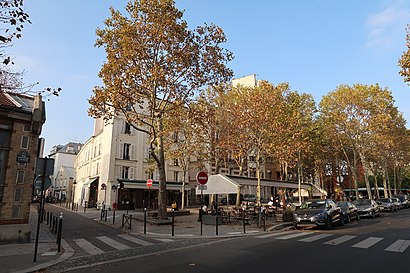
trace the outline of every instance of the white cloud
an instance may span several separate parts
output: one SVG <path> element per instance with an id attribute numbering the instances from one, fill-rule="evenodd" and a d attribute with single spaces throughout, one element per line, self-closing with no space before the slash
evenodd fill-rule
<path id="1" fill-rule="evenodd" d="M 382 11 L 375 13 L 369 15 L 366 22 L 366 26 L 368 30 L 368 37 L 365 46 L 381 52 L 391 49 L 395 46 L 399 46 L 404 43 L 405 35 L 405 29 L 407 24 L 410 23 L 410 9 L 406 8 L 403 1 L 390 1 L 389 6 L 383 9 Z M 401 44 L 397 43 L 401 41 Z"/>

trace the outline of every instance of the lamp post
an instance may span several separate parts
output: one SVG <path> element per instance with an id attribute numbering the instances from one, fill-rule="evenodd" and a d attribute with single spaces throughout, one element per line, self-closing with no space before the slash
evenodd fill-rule
<path id="1" fill-rule="evenodd" d="M 76 185 L 77 183 L 75 179 L 73 183 L 72 196 L 72 205 L 71 209 L 74 210 L 74 205 L 75 191 Z"/>

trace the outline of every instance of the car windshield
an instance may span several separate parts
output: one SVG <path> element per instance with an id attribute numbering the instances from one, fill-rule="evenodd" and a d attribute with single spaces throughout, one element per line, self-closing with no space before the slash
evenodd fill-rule
<path id="1" fill-rule="evenodd" d="M 371 203 L 369 199 L 358 199 L 360 200 L 356 200 L 355 199 L 354 204 L 359 206 L 370 205 Z"/>
<path id="2" fill-rule="evenodd" d="M 384 202 L 390 202 L 390 199 L 384 198 L 380 198 L 382 199 L 378 199 L 379 201 Z"/>
<path id="3" fill-rule="evenodd" d="M 348 203 L 346 202 L 338 202 L 337 205 L 342 208 L 347 208 L 348 207 Z"/>
<path id="4" fill-rule="evenodd" d="M 404 196 L 394 196 L 394 198 L 398 198 L 401 202 L 402 201 L 405 199 Z"/>
<path id="5" fill-rule="evenodd" d="M 300 208 L 303 209 L 321 209 L 325 208 L 325 201 L 307 201 L 303 203 L 302 204 Z"/>

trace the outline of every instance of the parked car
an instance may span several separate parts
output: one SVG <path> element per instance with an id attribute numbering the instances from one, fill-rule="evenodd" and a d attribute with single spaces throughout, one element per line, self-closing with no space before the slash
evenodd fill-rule
<path id="1" fill-rule="evenodd" d="M 57 202 L 57 198 L 53 196 L 47 196 L 45 199 L 46 202 L 51 203 L 56 203 Z"/>
<path id="2" fill-rule="evenodd" d="M 256 202 L 256 196 L 253 194 L 244 194 L 243 201 L 254 202 Z"/>
<path id="3" fill-rule="evenodd" d="M 395 205 L 398 210 L 403 208 L 402 204 L 399 198 L 393 196 L 392 198 L 391 196 L 391 198 Z"/>
<path id="4" fill-rule="evenodd" d="M 302 226 L 311 226 L 324 227 L 328 229 L 331 229 L 335 223 L 342 225 L 344 224 L 344 220 L 342 214 L 341 208 L 337 206 L 333 200 L 329 199 L 314 199 L 302 202 L 299 208 L 296 209 L 293 216 L 295 228 Z"/>
<path id="5" fill-rule="evenodd" d="M 338 201 L 337 204 L 341 209 L 343 217 L 345 222 L 349 223 L 350 221 L 354 219 L 359 220 L 360 218 L 357 207 L 355 205 L 348 201 Z"/>
<path id="6" fill-rule="evenodd" d="M 397 197 L 401 202 L 403 208 L 408 208 L 410 205 L 410 199 L 408 195 L 402 194 L 396 194 L 394 195 L 393 196 L 393 197 Z"/>
<path id="7" fill-rule="evenodd" d="M 374 218 L 381 215 L 380 213 L 380 209 L 378 205 L 375 200 L 371 199 L 358 199 L 352 202 L 358 209 L 359 214 L 362 218 L 363 215 L 364 217 L 369 216 Z"/>
<path id="8" fill-rule="evenodd" d="M 377 204 L 378 204 L 381 211 L 388 211 L 392 212 L 397 210 L 398 208 L 396 206 L 395 202 L 390 198 L 381 198 L 376 200 Z"/>

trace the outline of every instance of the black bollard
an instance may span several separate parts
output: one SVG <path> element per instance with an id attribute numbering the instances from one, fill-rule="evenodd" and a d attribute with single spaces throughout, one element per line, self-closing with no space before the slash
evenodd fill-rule
<path id="1" fill-rule="evenodd" d="M 113 210 L 113 225 L 115 225 L 115 210 Z"/>
<path id="2" fill-rule="evenodd" d="M 144 234 L 146 234 L 146 230 L 147 218 L 147 208 L 144 207 Z"/>
<path id="3" fill-rule="evenodd" d="M 59 218 L 58 230 L 57 237 L 58 252 L 61 252 L 61 242 L 62 228 L 63 214 L 61 211 Z"/>
<path id="4" fill-rule="evenodd" d="M 174 209 L 172 209 L 172 236 L 174 236 L 174 218 L 175 214 Z"/>
<path id="5" fill-rule="evenodd" d="M 243 209 L 243 233 L 246 233 L 245 226 L 246 225 L 245 220 L 245 209 Z"/>

